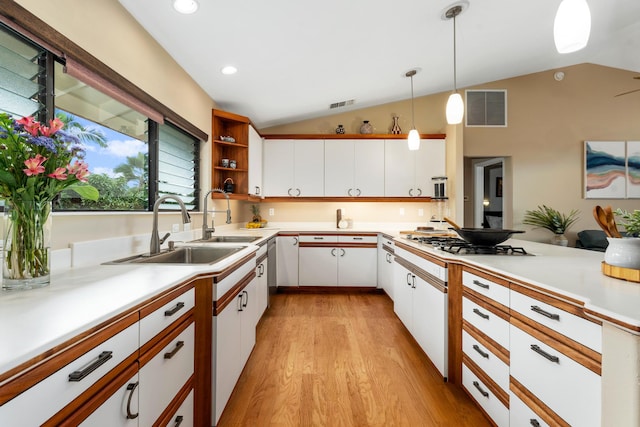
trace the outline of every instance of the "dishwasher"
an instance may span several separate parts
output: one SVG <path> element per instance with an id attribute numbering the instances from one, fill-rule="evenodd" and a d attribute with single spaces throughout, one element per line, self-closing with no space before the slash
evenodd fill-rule
<path id="1" fill-rule="evenodd" d="M 269 298 L 268 302 L 268 306 L 270 306 L 270 300 L 272 294 L 276 293 L 277 289 L 277 281 L 276 244 L 276 237 L 273 237 L 268 240 L 267 245 L 267 282 Z"/>

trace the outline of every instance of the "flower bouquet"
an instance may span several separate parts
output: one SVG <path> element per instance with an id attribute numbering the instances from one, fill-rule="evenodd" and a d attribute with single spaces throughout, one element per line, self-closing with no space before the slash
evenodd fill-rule
<path id="1" fill-rule="evenodd" d="M 49 283 L 50 269 L 50 224 L 51 202 L 65 189 L 73 190 L 84 199 L 97 200 L 99 195 L 95 188 L 87 184 L 88 166 L 83 160 L 84 152 L 78 138 L 62 130 L 64 123 L 58 119 L 51 120 L 48 127 L 29 117 L 16 120 L 4 113 L 0 113 L 0 197 L 5 203 L 5 212 L 3 260 L 3 289 L 11 289 L 44 286 Z"/>

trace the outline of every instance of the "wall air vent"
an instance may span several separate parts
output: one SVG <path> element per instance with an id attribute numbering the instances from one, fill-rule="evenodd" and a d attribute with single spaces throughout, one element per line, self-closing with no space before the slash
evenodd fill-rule
<path id="1" fill-rule="evenodd" d="M 330 104 L 330 107 L 328 108 L 332 109 L 339 108 L 351 105 L 355 103 L 355 99 L 351 99 L 349 100 L 343 101 Z"/>
<path id="2" fill-rule="evenodd" d="M 495 127 L 507 127 L 506 90 L 466 90 L 466 126 L 472 127 L 476 126 Z"/>

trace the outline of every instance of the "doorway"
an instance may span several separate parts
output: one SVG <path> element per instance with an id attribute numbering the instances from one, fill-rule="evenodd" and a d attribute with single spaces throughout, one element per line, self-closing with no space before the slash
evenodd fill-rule
<path id="1" fill-rule="evenodd" d="M 465 163 L 467 171 L 465 188 L 466 200 L 471 203 L 466 204 L 469 210 L 465 212 L 465 222 L 467 226 L 471 225 L 476 228 L 489 228 L 498 229 L 505 228 L 505 202 L 506 196 L 505 191 L 508 185 L 505 169 L 505 158 L 500 157 L 465 159 Z"/>

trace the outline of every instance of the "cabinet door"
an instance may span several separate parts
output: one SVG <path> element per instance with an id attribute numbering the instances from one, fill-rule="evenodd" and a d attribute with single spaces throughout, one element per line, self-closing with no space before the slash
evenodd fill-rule
<path id="1" fill-rule="evenodd" d="M 171 421 L 165 427 L 194 427 L 194 394 L 193 390 L 192 390 L 172 417 Z"/>
<path id="2" fill-rule="evenodd" d="M 277 269 L 277 286 L 298 286 L 298 274 L 299 270 L 298 263 L 298 236 L 278 236 L 276 242 L 276 249 L 277 253 L 276 257 Z"/>
<path id="3" fill-rule="evenodd" d="M 257 297 L 257 288 L 258 278 L 254 278 L 241 292 L 240 306 L 242 320 L 241 327 L 241 366 L 239 376 L 254 347 L 256 338 L 256 328 L 258 304 Z"/>
<path id="4" fill-rule="evenodd" d="M 393 255 L 380 247 L 378 250 L 378 287 L 383 289 L 392 300 L 394 299 L 393 293 L 394 289 L 394 285 L 393 280 L 394 280 L 393 271 Z"/>
<path id="5" fill-rule="evenodd" d="M 216 344 L 213 360 L 213 372 L 215 372 L 215 383 L 213 404 L 215 409 L 212 413 L 213 420 L 212 425 L 216 425 L 233 390 L 242 370 L 241 359 L 241 328 L 242 312 L 238 311 L 241 297 L 239 294 L 234 300 L 227 305 L 221 313 L 214 317 L 215 340 Z"/>
<path id="6" fill-rule="evenodd" d="M 85 427 L 138 427 L 138 418 L 126 418 L 129 413 L 132 417 L 139 414 L 138 407 L 138 372 L 128 379 L 118 390 L 79 425 Z"/>
<path id="7" fill-rule="evenodd" d="M 300 286 L 336 286 L 338 279 L 338 265 L 337 256 L 342 248 L 322 247 L 303 247 L 299 249 L 300 281 Z"/>
<path id="8" fill-rule="evenodd" d="M 355 196 L 354 189 L 354 163 L 355 161 L 354 140 L 325 140 L 325 159 L 324 172 L 325 196 L 331 196 L 344 197 Z"/>
<path id="9" fill-rule="evenodd" d="M 296 140 L 294 154 L 294 183 L 295 193 L 292 192 L 294 196 L 307 197 L 324 196 L 324 140 Z"/>
<path id="10" fill-rule="evenodd" d="M 446 308 L 447 304 L 447 294 L 440 291 L 427 282 L 423 280 L 418 276 L 415 276 L 415 286 L 413 296 L 413 327 L 412 334 L 421 347 L 442 375 L 446 378 L 448 374 L 447 369 L 447 312 Z"/>
<path id="11" fill-rule="evenodd" d="M 257 196 L 262 196 L 263 190 L 262 173 L 263 175 L 263 143 L 262 139 L 255 129 L 251 126 L 249 126 L 249 160 L 248 183 L 248 193 Z"/>
<path id="12" fill-rule="evenodd" d="M 404 197 L 417 196 L 414 189 L 415 179 L 415 151 L 408 151 L 407 140 L 385 140 L 385 159 L 384 163 L 385 167 L 385 196 L 390 197 Z"/>
<path id="13" fill-rule="evenodd" d="M 268 264 L 265 258 L 256 268 L 256 277 L 257 281 L 256 290 L 256 302 L 257 308 L 255 311 L 255 324 L 259 321 L 266 309 L 268 304 Z"/>
<path id="14" fill-rule="evenodd" d="M 377 283 L 377 248 L 337 248 L 338 262 L 338 286 L 345 286 L 375 287 Z"/>
<path id="15" fill-rule="evenodd" d="M 410 332 L 412 329 L 412 309 L 413 311 L 412 302 L 413 295 L 412 282 L 412 274 L 406 268 L 399 264 L 394 263 L 394 310 L 402 322 Z"/>
<path id="16" fill-rule="evenodd" d="M 433 197 L 434 195 L 434 187 L 431 179 L 436 176 L 445 176 L 445 140 L 439 139 L 422 139 L 419 150 L 415 152 L 415 196 L 419 195 Z"/>
<path id="17" fill-rule="evenodd" d="M 264 171 L 263 175 L 264 193 L 265 196 L 283 196 L 296 195 L 291 193 L 294 187 L 294 140 L 265 140 L 263 148 L 264 160 L 263 158 Z"/>
<path id="18" fill-rule="evenodd" d="M 385 179 L 384 172 L 385 144 L 384 140 L 356 140 L 354 143 L 354 162 L 353 164 L 354 196 L 381 197 L 385 195 Z"/>

